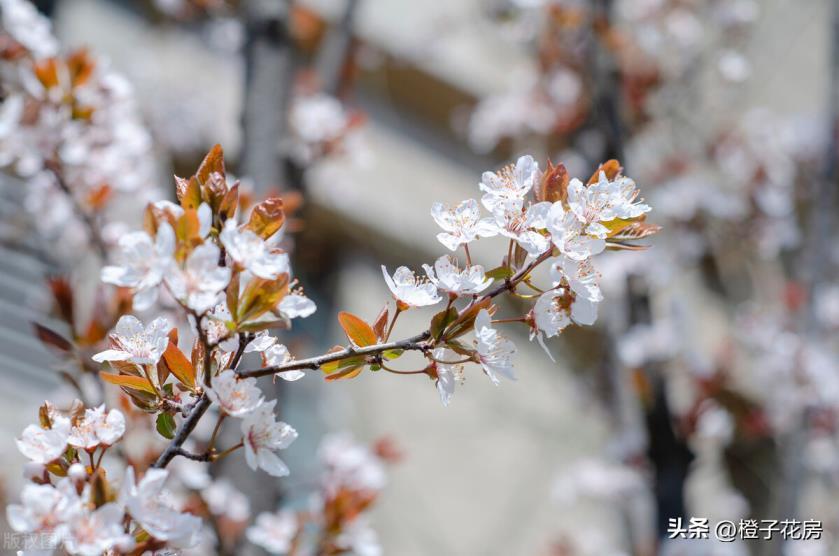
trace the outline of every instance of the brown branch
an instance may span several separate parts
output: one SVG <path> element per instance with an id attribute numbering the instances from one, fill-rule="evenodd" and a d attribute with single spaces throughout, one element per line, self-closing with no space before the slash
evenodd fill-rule
<path id="1" fill-rule="evenodd" d="M 397 341 L 362 347 L 348 347 L 340 351 L 293 361 L 280 365 L 251 370 L 235 371 L 240 378 L 260 377 L 293 370 L 317 370 L 325 364 L 354 356 L 377 355 L 390 350 L 397 349 L 419 351 L 425 351 L 432 347 L 428 342 L 430 335 L 430 331 L 426 331 L 413 337 Z M 493 298 L 505 292 L 514 290 L 517 284 L 528 276 L 533 269 L 546 260 L 552 255 L 552 250 L 548 250 L 521 270 L 515 275 L 502 283 L 486 294 L 476 299 L 466 308 L 461 311 L 461 315 L 477 302 Z"/>

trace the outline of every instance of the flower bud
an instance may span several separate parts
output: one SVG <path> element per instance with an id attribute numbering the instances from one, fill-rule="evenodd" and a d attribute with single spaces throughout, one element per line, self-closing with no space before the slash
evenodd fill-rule
<path id="1" fill-rule="evenodd" d="M 74 463 L 69 467 L 68 471 L 68 475 L 73 481 L 77 482 L 81 482 L 87 480 L 87 471 L 84 465 L 80 463 Z"/>

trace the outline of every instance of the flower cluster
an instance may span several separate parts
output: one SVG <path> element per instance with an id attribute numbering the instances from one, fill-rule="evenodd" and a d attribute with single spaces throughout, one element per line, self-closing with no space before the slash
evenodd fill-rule
<path id="1" fill-rule="evenodd" d="M 386 483 L 385 464 L 396 460 L 396 453 L 387 441 L 380 441 L 371 449 L 356 443 L 346 434 L 337 434 L 323 439 L 319 451 L 319 459 L 323 468 L 319 489 L 311 501 L 311 510 L 297 512 L 287 509 L 272 513 L 263 513 L 257 516 L 255 524 L 247 530 L 246 535 L 249 540 L 272 554 L 283 554 L 299 551 L 306 553 L 310 550 L 319 554 L 340 554 L 349 552 L 363 556 L 377 556 L 382 554 L 375 531 L 370 527 L 366 512 L 376 500 Z M 317 534 L 311 534 L 313 527 Z"/>
<path id="2" fill-rule="evenodd" d="M 88 241 L 102 245 L 118 232 L 117 224 L 108 227 L 109 215 L 124 200 L 151 199 L 158 195 L 152 180 L 151 138 L 141 123 L 130 84 L 84 50 L 61 53 L 51 32 L 49 22 L 26 0 L 3 0 L 0 27 L 0 73 L 3 77 L 0 87 L 0 166 L 28 181 L 26 206 L 36 216 L 33 221 L 43 234 L 57 244 L 56 257 L 75 252 Z M 95 222 L 95 231 L 89 224 Z"/>

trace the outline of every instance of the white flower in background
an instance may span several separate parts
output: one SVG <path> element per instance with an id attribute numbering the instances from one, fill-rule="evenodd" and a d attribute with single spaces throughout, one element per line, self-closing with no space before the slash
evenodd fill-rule
<path id="1" fill-rule="evenodd" d="M 557 257 L 548 261 L 550 275 L 554 286 L 561 286 L 564 282 L 569 286 L 576 296 L 585 298 L 595 303 L 602 301 L 603 297 L 598 283 L 599 275 L 589 260 L 580 261 L 567 257 Z"/>
<path id="2" fill-rule="evenodd" d="M 380 458 L 366 446 L 355 442 L 349 434 L 330 434 L 323 438 L 318 450 L 318 456 L 324 467 L 324 472 L 321 479 L 324 490 L 331 496 L 335 495 L 341 488 L 347 488 L 353 491 L 378 491 L 385 487 L 386 481 L 385 469 Z"/>
<path id="3" fill-rule="evenodd" d="M 65 541 L 65 546 L 70 554 L 79 554 L 87 556 L 97 556 L 105 553 L 114 548 L 123 553 L 132 549 L 134 545 L 134 538 L 125 532 L 123 522 L 124 512 L 117 503 L 108 503 L 91 512 L 80 512 L 71 519 L 68 524 L 68 531 Z"/>
<path id="4" fill-rule="evenodd" d="M 261 405 L 250 414 L 245 417 L 242 423 L 242 429 L 246 461 L 249 467 L 254 470 L 261 468 L 271 475 L 278 477 L 289 475 L 289 471 L 287 467 L 275 452 L 288 447 L 298 436 L 297 432 L 289 425 L 281 421 L 277 423 L 273 410 L 276 403 L 276 399 Z"/>
<path id="5" fill-rule="evenodd" d="M 0 15 L 2 15 L 2 26 L 15 40 L 33 53 L 36 58 L 44 58 L 56 55 L 59 48 L 57 40 L 52 35 L 50 20 L 40 14 L 32 3 L 22 0 L 0 0 Z"/>
<path id="6" fill-rule="evenodd" d="M 450 255 L 444 255 L 436 260 L 433 268 L 425 263 L 423 267 L 430 281 L 438 288 L 443 291 L 457 295 L 464 295 L 477 294 L 483 291 L 492 284 L 493 279 L 487 278 L 481 265 L 473 265 L 462 270 L 457 267 L 456 262 Z"/>
<path id="7" fill-rule="evenodd" d="M 90 450 L 94 449 L 100 445 L 110 446 L 116 443 L 125 433 L 126 426 L 123 414 L 119 410 L 113 409 L 106 412 L 104 403 L 95 409 L 86 409 L 83 418 L 71 428 L 68 440 L 69 444 L 75 447 Z"/>
<path id="8" fill-rule="evenodd" d="M 583 235 L 583 224 L 573 212 L 564 210 L 561 202 L 555 202 L 547 215 L 547 228 L 551 236 L 551 240 L 562 253 L 575 260 L 584 260 L 605 250 L 606 243 L 604 239 Z"/>
<path id="9" fill-rule="evenodd" d="M 156 365 L 168 345 L 169 340 L 167 335 L 171 327 L 165 318 L 159 317 L 154 320 L 146 327 L 135 316 L 125 315 L 120 318 L 110 338 L 112 348 L 98 353 L 91 358 L 96 362 L 113 361 L 125 361 L 141 365 L 149 364 Z"/>
<path id="10" fill-rule="evenodd" d="M 572 464 L 569 469 L 565 470 L 554 485 L 553 494 L 558 501 L 566 505 L 570 505 L 578 502 L 582 499 L 610 501 L 618 501 L 634 493 L 642 491 L 645 487 L 645 481 L 639 472 L 623 464 L 595 458 L 590 458 Z"/>
<path id="11" fill-rule="evenodd" d="M 134 308 L 139 311 L 149 308 L 157 299 L 159 285 L 172 265 L 175 246 L 175 236 L 172 227 L 167 223 L 161 223 L 153 240 L 147 233 L 140 231 L 128 233 L 120 238 L 119 243 L 120 252 L 117 258 L 119 264 L 104 267 L 101 272 L 101 278 L 103 282 L 134 289 Z"/>
<path id="12" fill-rule="evenodd" d="M 229 283 L 231 275 L 231 268 L 219 266 L 220 250 L 215 244 L 208 242 L 195 248 L 187 257 L 183 270 L 177 265 L 172 265 L 171 269 L 165 280 L 175 298 L 183 302 L 191 309 L 199 314 L 203 314 L 217 304 L 222 291 Z"/>
<path id="13" fill-rule="evenodd" d="M 537 231 L 547 228 L 547 217 L 552 205 L 547 202 L 543 202 L 531 205 L 524 213 L 520 203 L 506 201 L 497 203 L 494 208 L 493 213 L 496 228 L 499 234 L 514 240 L 532 256 L 537 256 L 546 251 L 550 246 L 550 239 Z"/>
<path id="14" fill-rule="evenodd" d="M 513 342 L 494 329 L 491 324 L 491 317 L 486 309 L 482 309 L 478 314 L 475 320 L 475 343 L 482 368 L 495 385 L 499 384 L 498 374 L 510 380 L 516 380 L 513 364 L 513 357 L 516 352 L 516 348 Z"/>
<path id="15" fill-rule="evenodd" d="M 336 545 L 340 548 L 347 550 L 358 556 L 379 556 L 383 553 L 376 532 L 369 525 L 365 517 L 360 516 L 348 524 L 342 531 L 335 540 Z"/>
<path id="16" fill-rule="evenodd" d="M 214 482 L 201 491 L 201 495 L 212 515 L 225 517 L 233 521 L 240 522 L 247 521 L 250 517 L 250 505 L 248 497 L 234 486 L 229 480 L 223 478 Z"/>
<path id="17" fill-rule="evenodd" d="M 228 369 L 218 375 L 212 382 L 212 387 L 206 391 L 209 398 L 221 408 L 227 414 L 234 417 L 242 417 L 252 412 L 263 402 L 263 397 L 255 378 L 238 379 L 236 373 L 232 370 Z"/>
<path id="18" fill-rule="evenodd" d="M 444 363 L 447 362 L 456 361 L 460 356 L 452 350 L 445 348 L 436 348 L 433 352 L 437 377 L 435 382 L 441 401 L 444 406 L 448 406 L 454 393 L 455 387 L 458 382 L 463 383 L 464 379 L 464 369 L 463 364 L 458 364 Z"/>
<path id="19" fill-rule="evenodd" d="M 58 542 L 66 532 L 66 522 L 76 514 L 83 511 L 83 506 L 70 480 L 65 478 L 58 481 L 57 486 L 48 485 L 26 484 L 21 493 L 21 504 L 12 504 L 7 507 L 6 516 L 10 527 L 15 531 L 21 533 L 51 533 Z"/>
<path id="20" fill-rule="evenodd" d="M 316 144 L 328 142 L 338 138 L 343 134 L 349 123 L 348 118 L 340 101 L 329 95 L 321 93 L 310 95 L 295 95 L 289 114 L 289 121 L 298 138 L 309 144 Z"/>
<path id="21" fill-rule="evenodd" d="M 176 548 L 188 548 L 196 543 L 201 529 L 201 519 L 193 515 L 179 512 L 170 502 L 163 487 L 168 475 L 168 470 L 154 468 L 148 469 L 140 482 L 136 483 L 133 467 L 128 466 L 125 472 L 119 496 L 119 502 L 139 525 L 155 538 L 169 543 Z"/>
<path id="22" fill-rule="evenodd" d="M 67 446 L 70 427 L 69 418 L 53 419 L 51 429 L 45 429 L 36 424 L 30 424 L 23 431 L 20 439 L 15 440 L 19 451 L 33 462 L 44 465 L 58 459 L 64 452 Z"/>
<path id="23" fill-rule="evenodd" d="M 478 188 L 485 193 L 481 200 L 484 206 L 490 211 L 494 211 L 497 204 L 507 202 L 512 202 L 521 206 L 527 193 L 533 188 L 540 176 L 538 164 L 531 155 L 526 155 L 519 158 L 515 164 L 501 169 L 498 173 L 484 172 Z"/>
<path id="24" fill-rule="evenodd" d="M 481 219 L 478 203 L 473 199 L 469 199 L 460 203 L 457 207 L 451 208 L 439 202 L 434 203 L 431 210 L 431 215 L 437 224 L 445 231 L 437 234 L 437 240 L 450 250 L 454 251 L 461 245 L 467 244 L 475 240 L 479 237 L 489 237 L 497 234 L 494 224 L 486 219 Z"/>
<path id="25" fill-rule="evenodd" d="M 435 285 L 430 282 L 417 278 L 413 271 L 404 266 L 398 267 L 392 278 L 388 273 L 386 267 L 382 264 L 382 269 L 383 275 L 388 287 L 397 301 L 402 303 L 411 307 L 417 307 L 433 305 L 437 303 L 441 300 Z"/>
<path id="26" fill-rule="evenodd" d="M 292 510 L 282 510 L 277 513 L 262 512 L 257 518 L 255 524 L 247 529 L 246 534 L 248 540 L 252 543 L 263 548 L 271 554 L 286 554 L 291 548 L 291 543 L 299 528 L 297 516 Z"/>
<path id="27" fill-rule="evenodd" d="M 290 270 L 288 254 L 280 252 L 275 252 L 264 240 L 251 230 L 238 227 L 234 220 L 227 220 L 219 237 L 229 256 L 237 263 L 256 276 L 266 279 L 275 279 Z"/>
<path id="28" fill-rule="evenodd" d="M 278 309 L 281 315 L 289 319 L 298 318 L 305 318 L 316 312 L 316 306 L 313 301 L 301 293 L 296 293 L 292 292 L 281 300 L 278 306 Z"/>

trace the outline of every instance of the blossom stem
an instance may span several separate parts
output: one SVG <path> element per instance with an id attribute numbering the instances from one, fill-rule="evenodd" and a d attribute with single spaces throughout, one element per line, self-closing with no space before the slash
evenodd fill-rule
<path id="1" fill-rule="evenodd" d="M 426 374 L 426 370 L 424 369 L 410 371 L 406 371 L 395 369 L 389 367 L 383 363 L 379 363 L 383 370 L 395 374 L 407 375 L 422 374 Z"/>
<path id="2" fill-rule="evenodd" d="M 522 323 L 526 322 L 526 318 L 524 317 L 517 317 L 513 318 L 497 319 L 491 320 L 492 324 L 513 323 L 522 322 Z"/>
<path id="3" fill-rule="evenodd" d="M 390 336 L 392 332 L 398 317 L 401 314 L 402 310 L 398 303 L 397 303 L 393 318 L 392 319 L 386 333 L 385 337 L 386 341 Z"/>
<path id="4" fill-rule="evenodd" d="M 470 267 L 472 266 L 472 261 L 469 249 L 468 244 L 464 243 L 463 245 L 465 253 L 467 266 Z"/>
<path id="5" fill-rule="evenodd" d="M 221 410 L 212 433 L 209 441 L 207 450 L 209 451 L 213 450 L 219 432 L 222 424 L 228 414 Z"/>
<path id="6" fill-rule="evenodd" d="M 212 461 L 218 461 L 229 455 L 238 449 L 243 447 L 244 445 L 243 441 L 240 442 L 223 451 L 212 457 Z"/>

